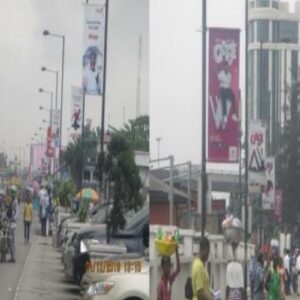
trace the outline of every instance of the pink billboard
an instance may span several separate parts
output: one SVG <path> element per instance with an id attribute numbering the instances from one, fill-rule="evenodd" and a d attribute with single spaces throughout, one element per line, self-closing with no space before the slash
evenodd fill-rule
<path id="1" fill-rule="evenodd" d="M 275 204 L 274 215 L 274 219 L 278 222 L 280 221 L 282 214 L 282 190 L 280 189 L 276 189 L 275 194 Z"/>
<path id="2" fill-rule="evenodd" d="M 210 28 L 209 33 L 209 59 L 208 102 L 208 161 L 213 162 L 234 163 L 238 161 L 238 155 L 239 105 L 239 49 L 240 29 Z"/>

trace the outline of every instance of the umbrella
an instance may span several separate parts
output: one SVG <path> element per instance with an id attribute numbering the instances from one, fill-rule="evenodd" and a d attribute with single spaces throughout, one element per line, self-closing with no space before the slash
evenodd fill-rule
<path id="1" fill-rule="evenodd" d="M 92 200 L 95 204 L 96 203 L 100 200 L 98 193 L 94 190 L 90 188 L 84 188 L 76 195 L 76 199 L 82 199 L 80 198 Z"/>

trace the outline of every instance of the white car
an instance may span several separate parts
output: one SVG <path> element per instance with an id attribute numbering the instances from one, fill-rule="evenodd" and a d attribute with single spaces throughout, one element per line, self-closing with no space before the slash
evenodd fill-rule
<path id="1" fill-rule="evenodd" d="M 91 283 L 86 292 L 83 299 L 86 300 L 128 300 L 132 299 L 137 300 L 150 300 L 149 283 L 149 268 L 147 271 L 143 271 L 140 273 L 125 273 L 115 274 L 108 277 L 103 281 L 99 281 Z"/>

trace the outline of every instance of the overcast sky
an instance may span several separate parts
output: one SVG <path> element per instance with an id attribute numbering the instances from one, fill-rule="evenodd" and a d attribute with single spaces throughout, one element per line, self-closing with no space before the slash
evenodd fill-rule
<path id="1" fill-rule="evenodd" d="M 201 118 L 202 114 L 201 101 L 202 78 L 201 73 L 202 58 L 201 49 L 202 41 L 201 28 L 202 16 L 201 1 L 197 0 L 184 1 L 180 0 L 150 0 L 150 104 L 151 126 L 151 158 L 156 160 L 158 152 L 156 138 L 161 136 L 160 149 L 160 157 L 165 157 L 171 154 L 175 155 L 175 164 L 191 160 L 195 163 L 201 163 Z M 220 27 L 241 28 L 240 85 L 242 91 L 242 99 L 244 99 L 244 59 L 245 55 L 244 38 L 244 0 L 209 0 L 207 9 L 208 27 Z M 230 168 L 234 168 L 231 164 Z"/>
<path id="2" fill-rule="evenodd" d="M 71 85 L 79 86 L 81 82 L 81 64 L 83 33 L 83 1 L 77 0 L 26 0 L 8 1 L 0 0 L 0 24 L 1 28 L 0 41 L 0 88 L 1 92 L 0 101 L 0 148 L 4 147 L 10 154 L 14 152 L 19 153 L 15 148 L 29 144 L 31 139 L 35 132 L 41 132 L 45 137 L 45 131 L 38 131 L 39 126 L 46 127 L 42 122 L 43 118 L 49 121 L 49 112 L 37 109 L 41 105 L 50 107 L 50 96 L 38 93 L 39 88 L 55 91 L 55 74 L 40 72 L 41 67 L 45 66 L 51 69 L 61 70 L 61 63 L 62 43 L 60 39 L 42 36 L 42 31 L 47 28 L 50 32 L 66 35 L 64 96 L 63 119 L 63 144 L 67 143 L 67 129 L 70 125 Z M 141 70 L 141 114 L 149 114 L 149 38 L 148 33 L 149 21 L 148 0 L 110 0 L 109 32 L 108 41 L 107 94 L 106 122 L 110 114 L 110 124 L 119 127 L 123 122 L 123 107 L 125 107 L 125 119 L 134 118 L 136 111 L 138 63 L 139 34 L 143 39 Z M 101 117 L 101 97 L 86 97 L 86 117 L 91 119 L 94 126 L 100 125 Z M 90 3 L 103 3 L 103 0 L 89 0 Z"/>

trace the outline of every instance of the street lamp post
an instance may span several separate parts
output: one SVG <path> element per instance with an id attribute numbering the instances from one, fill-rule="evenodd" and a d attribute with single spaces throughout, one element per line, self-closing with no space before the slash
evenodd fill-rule
<path id="1" fill-rule="evenodd" d="M 64 59 L 65 53 L 65 35 L 54 34 L 49 32 L 48 30 L 44 30 L 43 33 L 44 36 L 50 36 L 62 39 L 62 59 L 61 78 L 61 98 L 60 117 L 60 130 L 59 149 L 59 158 L 60 156 L 62 141 L 62 128 L 63 104 L 63 92 L 64 74 L 64 63 L 65 57 Z"/>
<path id="2" fill-rule="evenodd" d="M 49 69 L 43 66 L 41 69 L 41 71 L 46 72 L 52 73 L 55 74 L 56 78 L 56 90 L 55 103 L 55 107 L 57 110 L 58 104 L 58 71 L 56 70 Z"/>

